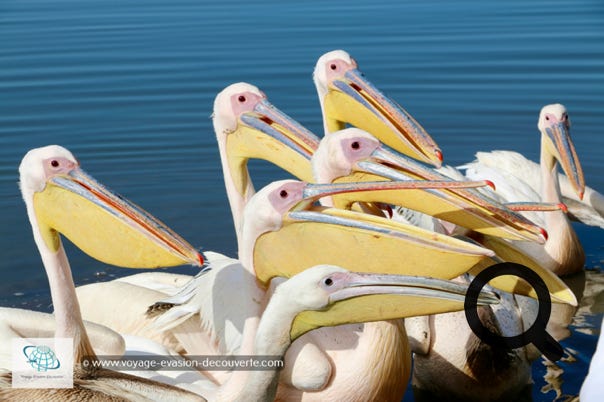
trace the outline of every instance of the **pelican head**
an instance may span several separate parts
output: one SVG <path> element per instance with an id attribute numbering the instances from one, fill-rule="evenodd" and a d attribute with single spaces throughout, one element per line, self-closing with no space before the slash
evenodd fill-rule
<path id="1" fill-rule="evenodd" d="M 153 268 L 189 264 L 203 266 L 203 257 L 192 246 L 161 222 L 134 204 L 111 192 L 80 169 L 79 163 L 69 150 L 56 145 L 30 150 L 22 160 L 19 168 L 22 193 L 34 228 L 34 236 L 44 244 L 49 252 L 54 253 L 61 247 L 59 232 L 68 238 L 81 249 L 96 259 L 109 264 L 134 268 Z"/>
<path id="2" fill-rule="evenodd" d="M 319 142 L 317 137 L 295 121 L 268 102 L 266 95 L 255 86 L 245 83 L 236 83 L 227 87 L 216 96 L 214 104 L 213 121 L 219 145 L 224 151 L 228 157 L 229 169 L 238 188 L 246 189 L 247 161 L 251 158 L 258 158 L 272 162 L 296 176 L 306 180 L 312 180 L 312 174 L 308 163 Z"/>
<path id="3" fill-rule="evenodd" d="M 538 128 L 542 134 L 542 152 L 545 158 L 544 161 L 550 171 L 554 169 L 555 165 L 555 160 L 559 162 L 570 181 L 579 198 L 582 199 L 585 189 L 585 185 L 583 173 L 574 145 L 570 137 L 570 119 L 564 105 L 558 104 L 551 104 L 543 107 L 540 113 L 538 124 Z"/>
<path id="4" fill-rule="evenodd" d="M 347 123 L 373 133 L 379 140 L 398 151 L 421 161 L 440 167 L 442 162 L 442 152 L 421 125 L 405 110 L 378 90 L 358 69 L 356 61 L 346 52 L 342 50 L 336 50 L 327 53 L 320 57 L 315 67 L 313 76 L 322 108 L 326 134 L 344 128 Z"/>
<path id="5" fill-rule="evenodd" d="M 288 303 L 279 303 L 278 309 L 288 309 L 291 316 L 295 316 L 289 335 L 292 340 L 315 328 L 359 322 L 376 321 L 462 310 L 467 287 L 451 282 L 432 278 L 411 276 L 351 272 L 338 266 L 328 265 L 320 265 L 306 269 L 276 287 L 272 299 L 284 298 Z M 498 303 L 496 294 L 485 292 L 480 295 L 480 304 Z"/>
<path id="6" fill-rule="evenodd" d="M 250 199 L 244 213 L 243 222 L 243 238 L 240 257 L 244 266 L 252 268 L 260 282 L 266 283 L 275 276 L 289 277 L 311 266 L 321 264 L 335 264 L 355 271 L 421 275 L 449 279 L 468 271 L 471 267 L 485 258 L 494 255 L 492 251 L 475 244 L 380 217 L 357 212 L 318 206 L 316 200 L 339 193 L 355 191 L 389 191 L 398 186 L 403 189 L 410 185 L 405 182 L 379 182 L 324 184 L 311 184 L 290 180 L 272 182 Z"/>

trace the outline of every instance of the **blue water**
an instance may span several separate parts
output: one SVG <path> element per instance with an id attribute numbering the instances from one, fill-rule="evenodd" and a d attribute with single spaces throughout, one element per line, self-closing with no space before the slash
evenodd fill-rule
<path id="1" fill-rule="evenodd" d="M 95 178 L 148 209 L 199 248 L 235 255 L 235 243 L 210 116 L 214 97 L 224 86 L 239 81 L 251 82 L 266 92 L 271 102 L 315 132 L 322 133 L 321 117 L 311 74 L 318 56 L 339 47 L 351 53 L 370 80 L 411 112 L 443 148 L 446 163 L 455 164 L 470 160 L 477 150 L 510 149 L 538 159 L 537 115 L 542 105 L 561 101 L 568 107 L 573 124 L 572 134 L 589 185 L 604 192 L 602 114 L 604 107 L 604 3 L 598 0 L 472 1 L 344 1 L 291 3 L 275 1 L 197 1 L 3 0 L 0 5 L 0 235 L 2 250 L 0 304 L 50 310 L 48 287 L 33 240 L 17 185 L 17 164 L 28 149 L 53 143 L 68 147 Z M 597 337 L 576 333 L 566 344 L 578 351 L 580 360 L 564 373 L 563 395 L 577 394 Z M 68 245 L 68 252 L 78 285 L 132 272 L 99 264 Z M 588 255 L 588 266 L 598 270 L 604 256 L 604 232 L 599 229 L 575 226 Z M 254 163 L 251 171 L 258 186 L 287 175 L 265 163 Z M 533 396 L 536 401 L 554 401 L 555 392 L 542 393 L 544 366 L 536 362 Z M 589 313 L 582 327 L 597 325 L 602 315 Z M 179 268 L 176 272 L 195 272 L 190 268 Z"/>

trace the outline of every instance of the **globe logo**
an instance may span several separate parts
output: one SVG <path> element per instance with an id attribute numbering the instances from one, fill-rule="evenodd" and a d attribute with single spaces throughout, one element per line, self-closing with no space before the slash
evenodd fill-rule
<path id="1" fill-rule="evenodd" d="M 55 354 L 53 350 L 49 347 L 44 345 L 38 346 L 29 345 L 23 348 L 23 352 L 31 366 L 40 372 L 45 372 L 45 371 L 58 369 L 60 367 L 60 363 Z"/>

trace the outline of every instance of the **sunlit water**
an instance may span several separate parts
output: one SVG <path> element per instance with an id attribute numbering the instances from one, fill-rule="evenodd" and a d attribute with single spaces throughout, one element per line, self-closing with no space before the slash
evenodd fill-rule
<path id="1" fill-rule="evenodd" d="M 2 254 L 0 292 L 0 304 L 51 311 L 48 287 L 17 186 L 19 161 L 28 149 L 53 143 L 69 147 L 93 176 L 155 214 L 198 247 L 235 255 L 235 243 L 210 116 L 214 96 L 229 83 L 247 81 L 260 87 L 274 104 L 318 134 L 321 130 L 321 118 L 311 75 L 316 59 L 327 51 L 342 47 L 353 55 L 369 79 L 405 107 L 422 123 L 444 151 L 446 163 L 457 164 L 470 160 L 477 150 L 510 149 L 538 159 L 537 113 L 542 105 L 560 101 L 568 107 L 573 121 L 572 135 L 589 185 L 604 192 L 602 116 L 604 105 L 604 3 L 597 0 L 561 1 L 427 1 L 414 3 L 395 1 L 304 2 L 300 4 L 272 1 L 131 1 L 5 0 L 0 5 L 0 200 Z M 587 253 L 589 297 L 585 299 L 572 325 L 573 335 L 563 343 L 567 351 L 567 360 L 549 368 L 548 378 L 556 378 L 560 400 L 577 395 L 598 336 L 594 332 L 602 317 L 602 272 L 604 233 L 599 229 L 575 225 Z M 97 263 L 68 244 L 68 252 L 77 285 L 132 273 Z M 534 401 L 552 401 L 558 396 L 543 379 L 547 367 L 539 361 L 534 364 Z M 251 164 L 257 187 L 286 175 L 266 163 Z M 173 271 L 191 273 L 195 270 L 185 267 Z"/>

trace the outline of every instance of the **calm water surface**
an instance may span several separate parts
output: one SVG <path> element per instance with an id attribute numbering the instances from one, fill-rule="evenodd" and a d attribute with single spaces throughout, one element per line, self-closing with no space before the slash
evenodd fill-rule
<path id="1" fill-rule="evenodd" d="M 563 102 L 572 114 L 572 134 L 589 185 L 604 192 L 602 112 L 604 108 L 604 3 L 597 0 L 559 1 L 457 1 L 307 2 L 295 4 L 273 1 L 135 1 L 5 0 L 0 2 L 0 237 L 3 253 L 0 262 L 0 304 L 51 310 L 48 288 L 17 186 L 17 166 L 28 149 L 54 143 L 70 148 L 91 175 L 154 213 L 199 248 L 235 255 L 235 243 L 210 116 L 214 96 L 224 87 L 239 80 L 253 83 L 265 91 L 272 102 L 316 133 L 321 133 L 321 115 L 310 75 L 318 56 L 337 47 L 350 51 L 370 80 L 409 110 L 441 146 L 449 165 L 469 161 L 477 150 L 510 149 L 538 159 L 537 113 L 543 104 Z M 596 342 L 594 331 L 602 317 L 602 272 L 604 233 L 599 229 L 575 226 L 588 255 L 587 296 L 573 324 L 573 336 L 564 342 L 568 360 L 549 367 L 539 361 L 534 364 L 534 401 L 564 400 L 577 394 Z M 132 273 L 95 262 L 71 246 L 67 246 L 77 285 Z M 258 187 L 286 175 L 267 164 L 253 163 L 252 172 Z M 195 270 L 185 267 L 175 271 L 191 273 Z M 543 381 L 547 371 L 552 384 Z"/>

